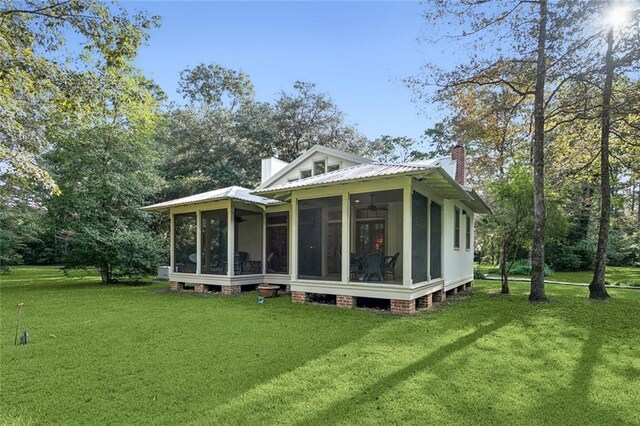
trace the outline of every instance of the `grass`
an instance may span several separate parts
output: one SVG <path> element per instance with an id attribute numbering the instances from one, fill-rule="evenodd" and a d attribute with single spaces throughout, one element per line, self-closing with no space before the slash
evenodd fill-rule
<path id="1" fill-rule="evenodd" d="M 285 296 L 257 305 L 255 293 L 232 297 L 168 293 L 166 283 L 132 287 L 100 285 L 97 275 L 65 277 L 54 268 L 27 267 L 0 277 L 0 421 L 9 424 L 49 423 L 64 424 L 183 424 L 406 424 L 640 424 L 640 378 L 640 326 L 640 291 L 613 289 L 608 303 L 588 301 L 584 287 L 547 286 L 552 303 L 534 306 L 527 301 L 527 284 L 513 283 L 511 297 L 495 296 L 496 282 L 478 281 L 474 296 L 459 296 L 433 311 L 406 317 L 315 305 L 294 305 Z M 25 302 L 23 326 L 29 329 L 31 344 L 13 347 L 17 302 Z"/>
<path id="2" fill-rule="evenodd" d="M 621 285 L 634 285 L 636 282 L 640 287 L 640 268 L 628 267 L 622 267 L 608 266 L 606 270 L 606 282 L 613 285 L 617 283 Z M 568 282 L 575 283 L 590 283 L 593 277 L 593 271 L 559 272 L 554 271 L 550 275 L 546 277 L 547 280 Z M 496 266 L 484 265 L 476 265 L 475 268 L 486 274 L 489 269 L 496 268 Z M 526 277 L 523 275 L 509 275 L 515 277 Z"/>

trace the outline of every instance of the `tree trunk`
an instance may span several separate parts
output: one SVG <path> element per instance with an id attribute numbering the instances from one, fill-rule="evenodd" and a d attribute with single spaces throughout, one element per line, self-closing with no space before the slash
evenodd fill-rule
<path id="1" fill-rule="evenodd" d="M 107 284 L 111 282 L 111 274 L 109 266 L 107 263 L 102 263 L 100 267 L 101 279 L 101 283 L 103 284 Z"/>
<path id="2" fill-rule="evenodd" d="M 638 199 L 637 217 L 637 222 L 639 226 L 640 224 L 640 182 L 638 185 L 637 199 Z"/>
<path id="3" fill-rule="evenodd" d="M 529 300 L 533 302 L 547 301 L 544 286 L 544 247 L 546 211 L 544 189 L 544 136 L 545 116 L 544 106 L 546 71 L 546 37 L 547 15 L 547 0 L 540 0 L 540 12 L 538 36 L 536 76 L 534 107 L 534 136 L 532 150 L 534 198 L 534 225 L 532 251 L 532 266 L 531 289 Z"/>
<path id="4" fill-rule="evenodd" d="M 506 251 L 507 247 L 506 241 L 503 240 L 501 247 L 500 254 L 500 261 L 501 281 L 502 285 L 501 292 L 503 294 L 510 294 L 508 279 L 508 272 L 507 263 L 506 259 L 507 255 Z"/>
<path id="5" fill-rule="evenodd" d="M 609 153 L 609 141 L 611 110 L 612 85 L 614 72 L 613 55 L 613 28 L 610 28 L 607 34 L 606 75 L 603 91 L 603 100 L 601 120 L 601 142 L 600 153 L 601 165 L 600 169 L 601 189 L 601 207 L 599 225 L 598 241 L 593 279 L 589 286 L 589 298 L 594 299 L 605 299 L 609 298 L 605 285 L 605 279 L 608 239 L 611 211 L 611 199 Z"/>

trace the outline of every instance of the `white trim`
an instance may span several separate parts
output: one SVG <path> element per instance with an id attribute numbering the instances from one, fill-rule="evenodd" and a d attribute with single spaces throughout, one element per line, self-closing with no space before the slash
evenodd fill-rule
<path id="1" fill-rule="evenodd" d="M 264 189 L 284 176 L 310 157 L 317 152 L 327 154 L 325 155 L 339 158 L 359 164 L 372 162 L 372 160 L 353 154 L 340 151 L 320 145 L 315 145 L 315 146 L 307 150 L 286 166 L 257 187 L 255 190 Z"/>
<path id="2" fill-rule="evenodd" d="M 409 180 L 403 188 L 402 215 L 403 224 L 402 222 L 403 236 L 402 247 L 404 255 L 402 261 L 402 279 L 404 287 L 411 287 L 412 285 L 412 236 L 412 194 L 411 181 Z"/>
<path id="3" fill-rule="evenodd" d="M 448 291 L 468 282 L 472 282 L 473 280 L 473 275 L 467 275 L 469 276 L 462 277 L 457 279 L 453 281 L 447 282 L 445 280 L 444 289 L 446 291 Z"/>
<path id="4" fill-rule="evenodd" d="M 201 274 L 202 245 L 201 236 L 202 232 L 201 217 L 201 211 L 199 208 L 196 212 L 196 274 Z"/>

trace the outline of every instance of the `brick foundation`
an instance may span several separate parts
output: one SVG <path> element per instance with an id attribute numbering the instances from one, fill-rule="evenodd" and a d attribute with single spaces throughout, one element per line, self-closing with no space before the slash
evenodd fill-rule
<path id="1" fill-rule="evenodd" d="M 300 292 L 292 291 L 291 294 L 291 299 L 293 303 L 304 304 L 305 304 L 309 302 L 309 296 L 308 294 L 304 292 Z"/>
<path id="2" fill-rule="evenodd" d="M 467 283 L 466 282 L 465 286 L 467 289 L 471 289 L 473 286 L 473 281 L 471 281 Z"/>
<path id="3" fill-rule="evenodd" d="M 435 303 L 437 303 L 445 301 L 447 296 L 444 290 L 439 290 L 432 294 L 433 298 L 432 301 Z"/>
<path id="4" fill-rule="evenodd" d="M 416 309 L 431 309 L 433 305 L 433 294 L 428 294 L 426 295 L 421 297 L 417 299 L 416 300 Z"/>
<path id="5" fill-rule="evenodd" d="M 170 286 L 170 290 L 176 291 L 185 289 L 184 288 L 184 284 L 179 282 L 171 281 L 169 282 Z"/>
<path id="6" fill-rule="evenodd" d="M 241 293 L 241 287 L 239 286 L 222 286 L 221 289 L 221 294 L 226 295 L 237 295 Z"/>
<path id="7" fill-rule="evenodd" d="M 204 293 L 206 290 L 206 286 L 203 284 L 195 284 L 194 287 L 194 291 L 197 293 Z"/>
<path id="8" fill-rule="evenodd" d="M 413 300 L 399 300 L 392 299 L 390 302 L 390 309 L 392 314 L 406 315 L 415 313 L 416 302 Z"/>
<path id="9" fill-rule="evenodd" d="M 356 298 L 352 296 L 341 295 L 337 295 L 336 298 L 336 306 L 340 307 L 341 308 L 351 308 L 355 306 Z"/>

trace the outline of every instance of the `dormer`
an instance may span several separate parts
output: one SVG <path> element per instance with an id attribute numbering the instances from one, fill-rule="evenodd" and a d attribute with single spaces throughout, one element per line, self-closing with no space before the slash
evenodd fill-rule
<path id="1" fill-rule="evenodd" d="M 263 176 L 270 175 L 255 189 L 265 189 L 277 185 L 338 170 L 360 164 L 373 162 L 372 160 L 353 154 L 340 151 L 320 145 L 316 145 L 306 151 L 289 164 L 275 158 L 269 159 L 263 159 L 263 168 L 262 172 Z M 273 170 L 274 163 L 276 168 L 280 167 L 277 172 L 268 174 Z M 272 167 L 268 172 L 265 167 Z"/>

